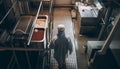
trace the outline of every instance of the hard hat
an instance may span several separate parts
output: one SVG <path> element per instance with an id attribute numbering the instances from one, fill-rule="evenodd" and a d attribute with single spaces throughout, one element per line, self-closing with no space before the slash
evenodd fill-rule
<path id="1" fill-rule="evenodd" d="M 63 32 L 65 30 L 65 26 L 63 24 L 59 24 L 58 27 L 58 32 Z"/>

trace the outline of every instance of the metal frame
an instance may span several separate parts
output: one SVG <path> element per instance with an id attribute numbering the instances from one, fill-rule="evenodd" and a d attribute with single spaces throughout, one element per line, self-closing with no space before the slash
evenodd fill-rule
<path id="1" fill-rule="evenodd" d="M 8 69 L 12 68 L 11 69 L 15 66 L 15 62 L 17 64 L 17 68 L 20 69 L 21 69 L 20 66 L 18 59 L 15 53 L 17 51 L 25 51 L 26 56 L 28 65 L 29 67 L 27 68 L 32 69 L 31 66 L 28 54 L 28 51 L 39 51 L 37 52 L 43 51 L 47 51 L 47 53 L 51 52 L 50 51 L 50 50 L 46 48 L 47 49 L 33 48 L 25 47 L 19 48 L 21 47 L 14 47 L 11 43 L 11 46 L 5 47 L 0 47 L 0 51 L 10 51 L 13 53 L 11 54 L 12 56 L 8 65 L 7 64 L 7 69 Z M 38 10 L 36 15 L 32 26 L 31 31 L 29 34 L 30 34 L 28 40 L 29 40 L 27 44 L 28 45 L 29 45 L 31 40 L 34 29 L 34 26 L 36 22 L 37 18 L 38 17 L 41 10 L 42 5 L 42 1 L 45 1 L 43 0 L 16 0 L 15 4 L 14 2 L 12 6 L 1 21 L 0 20 L 0 25 L 2 23 L 12 9 L 18 1 L 39 1 L 40 2 Z M 53 9 L 52 10 L 53 6 L 52 8 L 53 4 L 53 0 L 50 0 L 50 7 L 49 11 L 50 9 L 49 14 L 50 17 L 47 18 L 49 19 L 48 22 L 49 25 L 47 26 L 51 26 L 53 24 L 52 21 L 52 15 L 54 14 L 50 14 L 54 11 L 52 11 Z M 46 61 L 47 62 L 51 62 L 49 60 L 50 57 L 49 56 L 51 55 L 47 54 L 47 57 L 45 57 L 47 58 L 43 57 L 44 59 L 48 59 L 48 60 L 45 60 L 42 62 Z M 49 37 L 51 36 L 51 38 L 49 38 L 49 40 L 49 42 L 52 37 L 49 29 Z M 43 69 L 45 68 L 43 65 Z"/>

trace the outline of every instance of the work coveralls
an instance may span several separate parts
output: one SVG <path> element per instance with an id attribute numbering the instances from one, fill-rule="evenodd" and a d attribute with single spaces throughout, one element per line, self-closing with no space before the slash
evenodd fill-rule
<path id="1" fill-rule="evenodd" d="M 50 48 L 54 49 L 54 57 L 58 63 L 58 68 L 61 69 L 66 69 L 65 59 L 68 54 L 68 51 L 70 55 L 72 52 L 72 44 L 70 38 L 66 38 L 65 35 L 65 33 L 64 32 L 60 32 L 60 34 L 58 31 L 57 38 L 53 39 L 50 44 Z"/>

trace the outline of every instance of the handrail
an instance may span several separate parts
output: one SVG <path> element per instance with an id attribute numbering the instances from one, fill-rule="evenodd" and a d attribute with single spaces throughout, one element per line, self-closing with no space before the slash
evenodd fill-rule
<path id="1" fill-rule="evenodd" d="M 53 5 L 53 0 L 51 0 L 50 6 L 50 10 L 49 14 L 50 16 L 52 11 Z"/>
<path id="2" fill-rule="evenodd" d="M 106 53 L 106 51 L 110 45 L 111 42 L 113 38 L 115 33 L 119 27 L 120 25 L 120 14 L 119 16 L 115 22 L 113 23 L 115 24 L 112 29 L 109 36 L 107 38 L 101 50 L 99 50 L 99 53 L 104 54 Z"/>
<path id="3" fill-rule="evenodd" d="M 48 50 L 50 49 L 46 49 L 36 48 L 27 48 L 15 47 L 17 48 L 13 47 L 15 48 L 7 47 L 0 47 L 0 51 L 43 51 Z"/>
<path id="4" fill-rule="evenodd" d="M 120 25 L 120 14 L 119 16 L 115 22 L 114 24 L 115 24 L 112 29 L 109 36 L 107 38 L 101 49 L 97 51 L 94 55 L 92 61 L 91 59 L 91 63 L 93 63 L 96 57 L 96 55 L 101 54 L 99 55 L 103 55 L 107 52 L 107 48 L 108 49 L 113 38 L 115 34 L 115 33 L 119 27 Z"/>
<path id="5" fill-rule="evenodd" d="M 53 10 L 53 4 L 54 0 L 51 0 L 50 7 L 49 11 L 50 9 L 49 14 L 49 42 L 51 38 L 50 38 L 51 36 L 50 31 L 51 33 L 50 29 L 51 31 L 51 27 L 53 23 L 52 22 L 53 12 L 52 14 Z"/>
<path id="6" fill-rule="evenodd" d="M 3 22 L 8 15 L 15 5 L 16 5 L 17 1 L 15 2 L 14 3 L 11 8 L 10 8 L 6 14 L 2 19 L 0 22 L 0 24 Z"/>
<path id="7" fill-rule="evenodd" d="M 31 40 L 34 29 L 34 27 L 35 25 L 40 12 L 42 4 L 42 2 L 41 0 L 39 7 L 34 21 L 32 26 L 31 31 L 29 36 L 27 45 L 29 45 Z"/>

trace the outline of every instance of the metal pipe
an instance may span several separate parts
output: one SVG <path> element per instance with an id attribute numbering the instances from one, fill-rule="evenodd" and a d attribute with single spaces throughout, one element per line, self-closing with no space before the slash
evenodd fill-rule
<path id="1" fill-rule="evenodd" d="M 11 8 L 10 8 L 6 14 L 2 19 L 0 22 L 0 24 L 3 22 L 8 15 L 15 5 L 16 5 L 17 1 L 15 2 L 14 3 Z"/>
<path id="2" fill-rule="evenodd" d="M 11 64 L 11 69 L 13 69 L 15 65 L 15 61 L 14 59 L 12 66 Z M 9 67 L 8 69 L 10 69 Z"/>
<path id="3" fill-rule="evenodd" d="M 29 56 L 27 51 L 25 51 L 26 56 L 29 68 L 29 69 L 33 69 L 31 67 Z"/>
<path id="4" fill-rule="evenodd" d="M 12 64 L 14 57 L 15 56 L 12 56 L 10 61 L 7 67 L 7 69 L 10 69 L 10 65 Z"/>
<path id="5" fill-rule="evenodd" d="M 53 0 L 51 0 L 50 6 L 49 17 L 49 42 L 51 38 L 52 38 L 50 32 L 51 34 L 52 27 L 52 23 L 53 15 L 52 11 L 53 13 Z"/>
<path id="6" fill-rule="evenodd" d="M 15 60 L 18 66 L 18 69 L 21 69 L 19 64 L 16 54 L 14 49 L 13 51 L 13 55 L 15 58 Z M 12 47 L 13 48 L 14 48 L 13 44 Z"/>
<path id="7" fill-rule="evenodd" d="M 45 66 L 45 57 L 43 57 L 43 65 L 42 69 L 45 69 L 44 64 Z"/>
<path id="8" fill-rule="evenodd" d="M 35 48 L 17 48 L 5 47 L 0 47 L 0 51 L 8 51 L 6 50 L 13 51 L 43 51 L 48 49 Z"/>
<path id="9" fill-rule="evenodd" d="M 15 51 L 13 51 L 13 54 L 15 58 L 15 60 L 18 66 L 18 69 L 21 69 L 18 61 L 17 57 L 15 53 Z"/>

